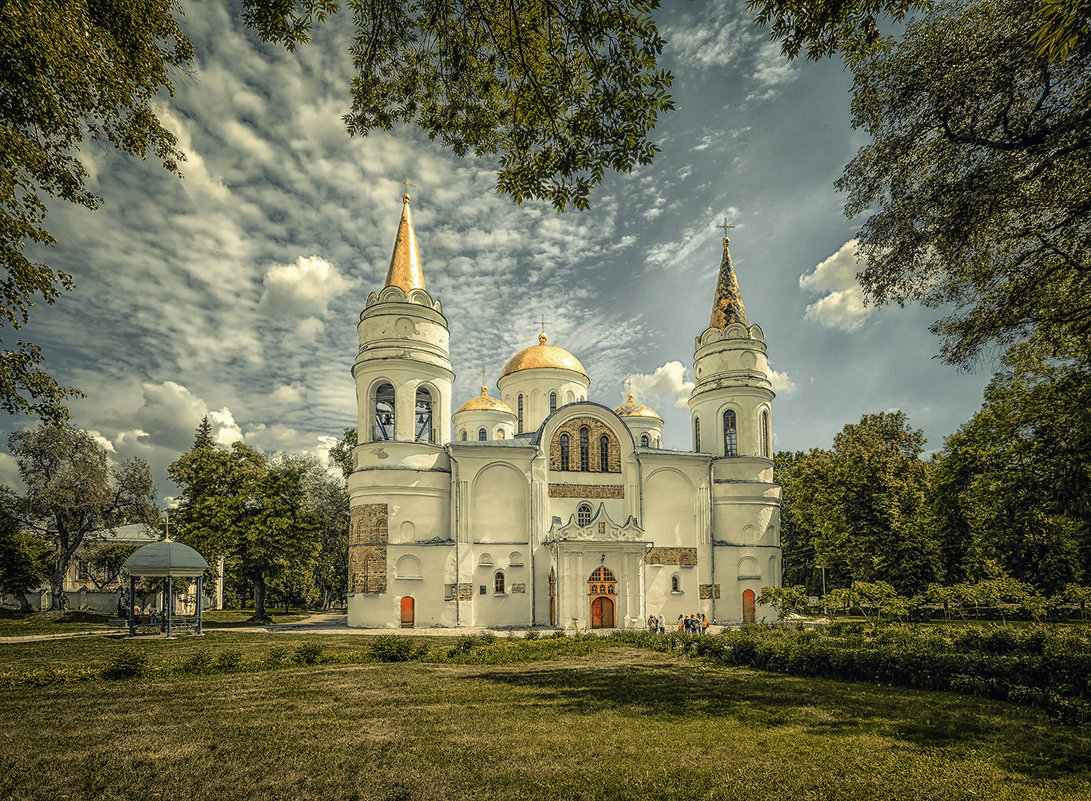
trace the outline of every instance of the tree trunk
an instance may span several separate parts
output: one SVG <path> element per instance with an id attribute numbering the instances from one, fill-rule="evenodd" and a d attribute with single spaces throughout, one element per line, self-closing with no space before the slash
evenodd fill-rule
<path id="1" fill-rule="evenodd" d="M 63 611 L 67 609 L 67 598 L 64 591 L 64 586 L 68 565 L 68 561 L 64 556 L 64 552 L 62 548 L 55 564 L 50 580 L 51 602 L 50 607 L 51 611 Z"/>
<path id="2" fill-rule="evenodd" d="M 20 592 L 15 594 L 15 598 L 19 604 L 19 611 L 24 612 L 31 611 L 31 607 L 25 593 Z"/>
<path id="3" fill-rule="evenodd" d="M 266 619 L 266 585 L 265 576 L 256 570 L 252 575 L 254 590 L 254 599 L 255 605 L 254 618 L 258 620 Z"/>

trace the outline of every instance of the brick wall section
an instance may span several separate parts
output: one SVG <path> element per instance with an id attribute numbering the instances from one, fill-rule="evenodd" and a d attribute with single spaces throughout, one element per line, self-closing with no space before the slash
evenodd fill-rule
<path id="1" fill-rule="evenodd" d="M 699 599 L 713 599 L 713 585 L 709 584 L 703 584 L 699 586 Z"/>
<path id="2" fill-rule="evenodd" d="M 461 583 L 459 586 L 459 600 L 466 601 L 472 600 L 473 596 L 473 585 L 469 583 Z"/>
<path id="3" fill-rule="evenodd" d="M 550 444 L 550 469 L 557 471 L 565 469 L 580 471 L 580 443 L 579 432 L 582 427 L 589 428 L 589 467 L 591 472 L 602 472 L 621 473 L 620 449 L 617 439 L 610 428 L 600 420 L 589 417 L 577 417 L 567 422 L 556 431 Z M 567 468 L 562 468 L 560 438 L 563 433 L 568 433 L 570 439 L 569 456 L 569 464 Z M 600 452 L 600 438 L 604 435 L 609 439 L 607 466 L 601 465 Z"/>
<path id="4" fill-rule="evenodd" d="M 668 565 L 697 565 L 697 548 L 681 548 L 659 547 L 650 549 L 645 556 L 645 564 Z"/>
<path id="5" fill-rule="evenodd" d="M 387 591 L 387 569 L 388 509 L 386 504 L 366 504 L 350 509 L 349 568 L 349 591 L 356 593 L 375 593 L 382 594 Z"/>
<path id="6" fill-rule="evenodd" d="M 619 499 L 624 498 L 624 487 L 619 485 L 586 485 L 564 484 L 549 484 L 549 497 L 554 498 L 608 499 Z"/>

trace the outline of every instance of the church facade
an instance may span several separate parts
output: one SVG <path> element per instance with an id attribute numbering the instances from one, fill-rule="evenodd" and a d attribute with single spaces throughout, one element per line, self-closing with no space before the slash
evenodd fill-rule
<path id="1" fill-rule="evenodd" d="M 753 622 L 770 614 L 755 603 L 762 587 L 780 585 L 779 487 L 773 483 L 771 389 L 762 329 L 747 322 L 726 238 L 709 327 L 695 337 L 694 386 L 690 399 L 692 451 L 662 448 L 663 421 L 656 412 L 632 399 L 614 410 L 586 399 L 590 378 L 574 354 L 548 343 L 545 335 L 507 361 L 493 398 L 483 386 L 480 395 L 454 409 L 449 334 L 441 303 L 427 292 L 407 194 L 385 285 L 369 297 L 358 324 L 359 348 L 353 368 L 358 408 L 358 443 L 350 476 L 349 625 L 357 627 L 471 627 L 644 628 L 650 616 L 663 617 L 670 626 L 680 615 L 703 614 L 714 624 Z"/>

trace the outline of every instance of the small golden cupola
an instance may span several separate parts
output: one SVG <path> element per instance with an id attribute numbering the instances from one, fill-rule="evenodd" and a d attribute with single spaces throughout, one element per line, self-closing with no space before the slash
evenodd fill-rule
<path id="1" fill-rule="evenodd" d="M 663 426 L 664 422 L 659 414 L 649 407 L 635 401 L 631 392 L 627 397 L 626 403 L 617 407 L 613 410 L 622 420 L 631 433 L 636 444 L 643 447 L 661 447 Z"/>
<path id="2" fill-rule="evenodd" d="M 455 433 L 455 442 L 480 442 L 502 440 L 510 440 L 516 433 L 517 414 L 501 400 L 489 396 L 487 387 L 482 386 L 480 395 L 464 403 L 452 417 Z"/>
<path id="3" fill-rule="evenodd" d="M 384 286 L 397 286 L 407 294 L 414 289 L 426 289 L 420 257 L 412 221 L 409 202 L 411 197 L 407 193 L 402 196 L 403 206 L 401 218 Z"/>
<path id="4" fill-rule="evenodd" d="M 517 421 L 516 432 L 523 433 L 534 431 L 552 414 L 564 405 L 585 401 L 590 380 L 583 365 L 573 354 L 562 348 L 547 344 L 547 337 L 544 332 L 539 335 L 538 344 L 520 351 L 507 362 L 496 384 L 504 403 L 516 411 Z"/>
<path id="5" fill-rule="evenodd" d="M 729 238 L 725 236 L 723 240 L 723 252 L 716 289 L 710 324 L 710 328 L 715 328 L 722 331 L 728 325 L 736 322 L 746 326 L 747 322 L 746 314 L 729 249 Z"/>

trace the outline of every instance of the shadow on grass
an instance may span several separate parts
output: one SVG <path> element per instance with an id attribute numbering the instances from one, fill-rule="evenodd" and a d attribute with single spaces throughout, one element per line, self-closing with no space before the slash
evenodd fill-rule
<path id="1" fill-rule="evenodd" d="M 532 703 L 546 704 L 561 712 L 592 715 L 607 711 L 669 719 L 720 717 L 732 719 L 752 729 L 785 727 L 816 736 L 848 736 L 870 734 L 898 739 L 923 749 L 941 749 L 952 753 L 986 751 L 1007 769 L 1037 779 L 1091 781 L 1091 739 L 1085 731 L 1050 724 L 1043 713 L 1000 702 L 945 693 L 912 690 L 830 680 L 793 677 L 741 669 L 722 668 L 695 661 L 676 664 L 551 668 L 493 671 L 476 674 L 474 678 L 522 688 L 532 696 Z"/>

